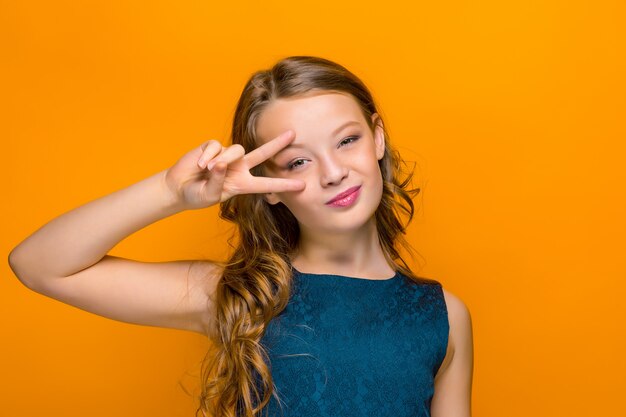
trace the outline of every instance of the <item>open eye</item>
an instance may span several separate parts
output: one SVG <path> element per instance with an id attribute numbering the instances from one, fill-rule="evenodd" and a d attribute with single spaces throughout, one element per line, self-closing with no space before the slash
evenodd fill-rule
<path id="1" fill-rule="evenodd" d="M 305 161 L 304 159 L 297 159 L 287 164 L 287 168 L 288 170 L 292 170 L 295 167 L 303 165 L 298 162 Z"/>
<path id="2" fill-rule="evenodd" d="M 295 160 L 291 162 L 286 165 L 286 169 L 290 171 L 300 166 L 304 165 L 305 159 L 300 158 Z M 340 142 L 340 146 L 344 146 L 354 142 L 360 139 L 361 135 L 353 135 L 355 136 L 351 136 L 347 137 Z"/>
<path id="3" fill-rule="evenodd" d="M 361 137 L 359 136 L 351 136 L 344 139 L 339 143 L 342 144 L 348 144 L 356 141 Z"/>

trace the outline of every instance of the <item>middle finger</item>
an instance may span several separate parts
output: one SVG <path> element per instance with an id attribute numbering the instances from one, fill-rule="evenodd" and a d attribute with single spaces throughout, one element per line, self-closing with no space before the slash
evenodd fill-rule
<path id="1" fill-rule="evenodd" d="M 295 138 L 295 132 L 292 130 L 288 130 L 275 138 L 262 145 L 245 155 L 243 159 L 248 162 L 250 167 L 253 167 L 263 162 L 276 154 L 281 150 L 289 145 Z"/>

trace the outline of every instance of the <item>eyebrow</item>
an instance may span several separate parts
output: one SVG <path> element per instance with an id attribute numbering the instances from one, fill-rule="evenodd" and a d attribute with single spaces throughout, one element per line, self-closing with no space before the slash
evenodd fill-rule
<path id="1" fill-rule="evenodd" d="M 351 120 L 341 125 L 333 131 L 331 135 L 334 136 L 341 132 L 342 130 L 351 125 L 360 125 L 361 123 L 357 121 L 353 120 Z M 292 143 L 287 146 L 275 154 L 274 157 L 278 156 L 279 155 L 283 152 L 289 149 L 296 148 L 303 148 L 306 146 L 301 144 L 296 143 Z"/>

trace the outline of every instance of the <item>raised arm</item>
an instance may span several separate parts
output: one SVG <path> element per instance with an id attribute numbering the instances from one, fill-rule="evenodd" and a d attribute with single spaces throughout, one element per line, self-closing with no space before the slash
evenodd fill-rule
<path id="1" fill-rule="evenodd" d="M 40 228 L 14 248 L 10 255 L 11 265 L 19 278 L 26 284 L 37 284 L 37 280 L 53 277 L 67 277 L 91 266 L 102 259 L 105 254 L 119 242 L 131 234 L 158 220 L 183 210 L 165 184 L 165 170 L 130 186 L 76 208 L 55 218 Z"/>
<path id="2" fill-rule="evenodd" d="M 127 236 L 158 220 L 183 210 L 165 186 L 165 170 L 123 189 L 90 202 L 53 219 L 23 241 L 9 255 L 10 266 L 21 282 L 34 291 L 90 312 L 113 319 L 136 324 L 183 329 L 208 334 L 210 325 L 209 296 L 219 277 L 218 270 L 205 262 L 183 261 L 154 263 L 142 262 L 107 255 L 110 249 Z"/>
<path id="3" fill-rule="evenodd" d="M 224 147 L 217 141 L 209 141 L 185 155 L 172 167 L 122 189 L 74 209 L 55 218 L 37 230 L 13 249 L 9 256 L 10 267 L 21 282 L 34 291 L 101 316 L 136 324 L 182 329 L 210 335 L 214 329 L 214 309 L 212 300 L 221 272 L 217 264 L 209 261 L 184 260 L 169 262 L 141 262 L 107 255 L 111 248 L 131 234 L 161 219 L 185 210 L 209 207 L 236 194 L 301 189 L 304 184 L 294 180 L 251 177 L 249 169 L 292 141 L 294 135 L 282 135 L 245 156 L 239 146 Z M 206 167 L 206 162 L 219 162 L 210 172 Z"/>

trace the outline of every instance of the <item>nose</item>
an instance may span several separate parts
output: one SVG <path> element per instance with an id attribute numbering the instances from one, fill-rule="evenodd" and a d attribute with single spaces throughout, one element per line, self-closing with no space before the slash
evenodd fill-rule
<path id="1" fill-rule="evenodd" d="M 339 158 L 335 158 L 331 156 L 328 156 L 320 160 L 320 168 L 321 172 L 320 179 L 322 186 L 326 186 L 339 184 L 348 174 L 349 170 L 346 163 Z"/>

